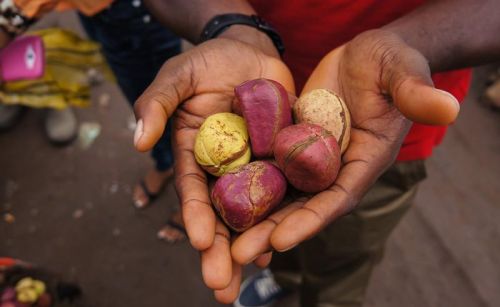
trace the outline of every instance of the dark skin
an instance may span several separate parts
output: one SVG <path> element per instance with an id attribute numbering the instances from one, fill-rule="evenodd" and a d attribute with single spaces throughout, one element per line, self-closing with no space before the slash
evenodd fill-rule
<path id="1" fill-rule="evenodd" d="M 337 180 L 330 188 L 309 198 L 297 199 L 236 238 L 229 238 L 229 232 L 213 212 L 208 194 L 207 177 L 194 160 L 193 151 L 194 138 L 205 117 L 218 112 L 230 111 L 233 98 L 232 88 L 245 80 L 264 77 L 283 83 L 288 90 L 293 93 L 291 75 L 281 61 L 268 52 L 273 47 L 264 40 L 244 40 L 258 35 L 238 35 L 239 31 L 250 32 L 254 29 L 233 28 L 232 36 L 207 42 L 166 63 L 153 83 L 136 104 L 136 115 L 144 123 L 137 133 L 135 147 L 142 151 L 150 149 L 161 134 L 168 118 L 175 117 L 174 135 L 176 185 L 181 202 L 185 225 L 192 245 L 201 251 L 203 278 L 220 302 L 230 303 L 237 297 L 241 276 L 241 266 L 253 261 L 264 267 L 271 259 L 270 250 L 285 251 L 315 235 L 331 222 L 354 209 L 359 201 L 377 178 L 392 164 L 412 121 L 430 124 L 446 125 L 454 121 L 459 111 L 458 102 L 449 94 L 434 88 L 430 76 L 431 72 L 479 64 L 489 61 L 500 51 L 499 30 L 499 6 L 497 1 L 430 1 L 419 9 L 379 30 L 362 33 L 351 41 L 327 54 L 310 77 L 304 91 L 316 88 L 331 88 L 342 96 L 351 111 L 352 127 L 351 142 L 343 157 L 343 164 Z"/>
<path id="2" fill-rule="evenodd" d="M 195 44 L 199 43 L 199 37 L 204 27 L 210 19 L 216 15 L 230 13 L 239 13 L 249 15 L 256 15 L 255 11 L 247 1 L 241 0 L 223 0 L 211 1 L 195 0 L 191 1 L 177 0 L 144 0 L 145 4 L 160 22 L 180 36 Z M 247 26 L 235 25 L 222 33 L 219 37 L 228 38 L 245 42 L 257 47 L 263 52 L 268 55 L 279 57 L 279 55 L 268 36 L 261 32 Z"/>
<path id="3" fill-rule="evenodd" d="M 237 280 L 241 274 L 240 267 L 233 262 L 230 255 L 229 232 L 216 216 L 212 208 L 208 194 L 207 177 L 195 161 L 193 153 L 194 139 L 199 127 L 206 117 L 214 113 L 231 111 L 234 95 L 233 88 L 247 79 L 264 78 L 279 80 L 290 92 L 294 91 L 292 77 L 287 67 L 278 59 L 264 54 L 250 45 L 229 39 L 215 39 L 200 45 L 167 62 L 159 73 L 163 78 L 154 82 L 137 102 L 136 111 L 144 123 L 144 131 L 135 144 L 137 148 L 146 150 L 151 141 L 159 136 L 166 120 L 176 111 L 176 118 L 174 122 L 174 153 L 178 162 L 175 164 L 176 186 L 180 199 L 185 226 L 192 245 L 201 251 L 203 267 L 202 272 L 206 284 L 213 289 L 225 289 L 232 279 Z M 182 105 L 176 106 L 176 100 L 185 101 Z M 165 87 L 164 83 L 173 85 Z M 214 76 L 206 79 L 207 75 Z M 243 57 L 247 61 L 240 61 Z M 232 69 L 228 69 L 229 64 Z"/>
<path id="4" fill-rule="evenodd" d="M 426 59 L 432 72 L 438 72 L 484 64 L 497 61 L 500 53 L 500 42 L 498 35 L 500 28 L 500 23 L 496 17 L 500 15 L 500 3 L 495 0 L 482 0 L 478 1 L 468 0 L 442 0 L 433 1 L 418 8 L 409 14 L 389 24 L 383 28 L 396 34 L 410 46 L 418 50 Z"/>

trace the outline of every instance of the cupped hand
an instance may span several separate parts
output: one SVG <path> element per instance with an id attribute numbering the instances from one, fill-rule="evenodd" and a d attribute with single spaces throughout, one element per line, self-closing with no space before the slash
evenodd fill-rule
<path id="1" fill-rule="evenodd" d="M 245 232 L 235 240 L 231 248 L 233 259 L 240 264 L 246 264 L 256 257 L 271 250 L 285 251 L 310 238 L 336 219 L 354 209 L 363 196 L 380 175 L 394 162 L 403 140 L 413 121 L 427 124 L 444 125 L 451 123 L 457 116 L 459 109 L 458 101 L 450 94 L 434 88 L 426 59 L 416 50 L 411 48 L 402 40 L 392 33 L 380 30 L 373 30 L 359 35 L 347 44 L 332 51 L 321 61 L 310 77 L 302 93 L 318 88 L 327 88 L 336 92 L 344 99 L 351 113 L 352 125 L 350 145 L 342 157 L 342 167 L 334 184 L 328 189 L 313 196 L 296 199 L 289 204 Z"/>
<path id="2" fill-rule="evenodd" d="M 180 200 L 185 227 L 192 246 L 201 251 L 202 269 L 204 281 L 211 289 L 220 289 L 215 293 L 219 300 L 228 302 L 235 299 L 240 282 L 241 268 L 231 260 L 229 231 L 217 218 L 212 208 L 207 185 L 207 176 L 195 161 L 193 150 L 196 133 L 206 117 L 218 112 L 231 112 L 234 95 L 234 87 L 247 80 L 259 78 L 273 79 L 283 84 L 289 92 L 294 93 L 293 80 L 289 71 L 282 61 L 274 57 L 266 55 L 250 45 L 235 40 L 223 39 L 216 39 L 206 42 L 166 62 L 153 82 L 135 104 L 135 110 L 138 123 L 134 140 L 135 147 L 140 151 L 150 150 L 162 134 L 167 121 L 175 117 L 174 126 L 173 147 L 175 158 L 176 189 Z M 267 263 L 269 256 L 265 255 L 258 261 Z"/>

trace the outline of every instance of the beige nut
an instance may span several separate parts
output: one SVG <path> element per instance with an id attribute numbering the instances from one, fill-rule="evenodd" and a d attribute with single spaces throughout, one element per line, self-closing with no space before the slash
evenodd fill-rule
<path id="1" fill-rule="evenodd" d="M 325 89 L 315 89 L 301 96 L 295 103 L 293 107 L 293 112 L 295 123 L 307 123 L 316 124 L 331 132 L 337 140 L 343 154 L 348 146 L 350 138 L 351 120 L 349 111 L 346 105 L 340 96 L 329 90 Z"/>

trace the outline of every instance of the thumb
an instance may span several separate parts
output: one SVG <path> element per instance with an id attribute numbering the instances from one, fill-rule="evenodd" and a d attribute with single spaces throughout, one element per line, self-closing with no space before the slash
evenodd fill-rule
<path id="1" fill-rule="evenodd" d="M 399 47 L 392 50 L 399 50 L 399 52 L 390 56 L 392 60 L 385 63 L 382 68 L 382 81 L 389 92 L 397 109 L 409 120 L 423 124 L 434 125 L 448 125 L 455 121 L 458 115 L 460 108 L 459 104 L 456 98 L 449 93 L 434 87 L 431 77 L 430 69 L 427 61 L 421 53 L 405 44 L 401 43 Z"/>
<path id="2" fill-rule="evenodd" d="M 134 145 L 138 151 L 146 151 L 151 149 L 161 137 L 164 131 L 167 121 L 173 114 L 180 103 L 192 96 L 194 90 L 192 84 L 192 72 L 189 65 L 185 65 L 185 57 L 181 55 L 173 58 L 166 62 L 160 70 L 152 83 L 138 99 L 134 105 L 134 111 L 136 116 L 137 124 L 134 136 Z"/>
<path id="3" fill-rule="evenodd" d="M 393 91 L 392 96 L 394 100 L 394 104 L 405 117 L 415 122 L 431 125 L 448 125 L 454 122 L 458 115 L 460 108 L 458 101 L 454 96 L 447 92 L 436 88 L 417 79 L 406 78 L 397 89 Z"/>

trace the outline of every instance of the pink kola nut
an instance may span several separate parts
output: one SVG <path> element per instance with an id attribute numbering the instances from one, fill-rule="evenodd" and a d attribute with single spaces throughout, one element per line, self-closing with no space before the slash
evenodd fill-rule
<path id="1" fill-rule="evenodd" d="M 222 176 L 216 181 L 211 194 L 212 201 L 220 216 L 229 227 L 236 231 L 241 232 L 261 221 L 278 205 L 279 205 L 285 196 L 287 183 L 285 178 L 279 169 L 271 163 L 264 161 L 256 161 L 240 167 Z"/>
<path id="2" fill-rule="evenodd" d="M 251 144 L 252 152 L 256 158 L 272 157 L 272 152 L 276 135 L 282 129 L 292 124 L 292 113 L 288 95 L 284 87 L 276 81 L 265 79 L 255 79 L 243 83 L 235 88 L 235 94 L 237 98 L 235 105 L 235 109 L 241 112 L 246 122 Z"/>
<path id="3" fill-rule="evenodd" d="M 3 290 L 0 300 L 0 302 L 4 302 L 14 300 L 16 296 L 16 292 L 15 288 L 9 287 L 8 287 Z"/>
<path id="4" fill-rule="evenodd" d="M 293 125 L 281 130 L 276 139 L 274 150 L 275 158 L 280 168 L 285 175 L 289 183 L 298 189 L 305 192 L 314 193 L 322 191 L 332 185 L 336 178 L 340 167 L 340 150 L 336 139 L 329 131 L 315 124 L 301 123 L 302 124 Z"/>

